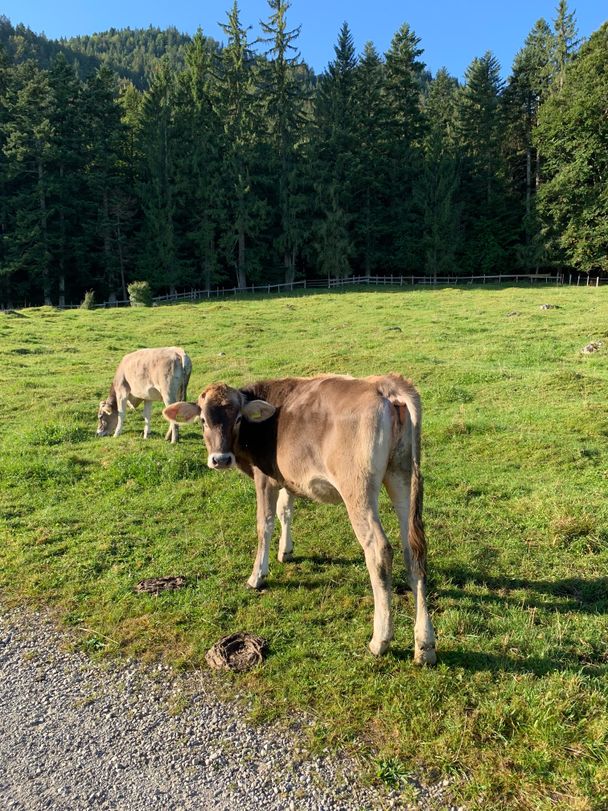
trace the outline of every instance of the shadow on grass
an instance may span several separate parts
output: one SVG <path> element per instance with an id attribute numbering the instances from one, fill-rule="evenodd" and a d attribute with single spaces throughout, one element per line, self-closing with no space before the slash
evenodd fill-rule
<path id="1" fill-rule="evenodd" d="M 294 555 L 290 563 L 297 564 L 307 563 L 322 567 L 334 565 L 345 566 L 351 566 L 365 562 L 354 558 L 336 557 L 320 554 L 310 554 L 308 555 Z"/>
<path id="2" fill-rule="evenodd" d="M 519 657 L 512 655 L 464 649 L 460 650 L 442 650 L 440 640 L 437 650 L 437 663 L 452 669 L 459 668 L 471 673 L 481 672 L 529 674 L 540 677 L 545 676 L 553 672 L 567 672 L 580 674 L 590 677 L 595 677 L 608 674 L 608 664 L 601 659 L 595 660 L 565 652 L 562 656 L 537 657 L 539 656 Z M 389 651 L 389 656 L 399 661 L 410 661 L 413 657 L 413 648 L 393 643 Z"/>
<path id="3" fill-rule="evenodd" d="M 527 596 L 524 602 L 525 606 L 566 613 L 579 612 L 598 614 L 608 613 L 608 576 L 588 579 L 580 578 L 564 578 L 553 580 L 534 580 L 504 576 L 494 576 L 458 567 L 440 570 L 441 575 L 449 579 L 455 588 L 451 587 L 435 589 L 439 596 L 461 597 L 480 602 L 498 602 L 508 605 L 522 605 L 522 598 L 518 596 L 511 596 L 510 591 L 523 591 L 534 592 L 556 598 L 567 598 L 556 602 L 536 600 Z M 473 594 L 461 590 L 467 583 L 487 588 L 491 593 L 485 595 Z"/>

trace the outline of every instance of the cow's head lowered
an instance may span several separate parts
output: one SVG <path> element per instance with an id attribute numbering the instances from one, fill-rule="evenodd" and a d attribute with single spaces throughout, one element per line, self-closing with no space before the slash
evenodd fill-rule
<path id="1" fill-rule="evenodd" d="M 114 433 L 118 420 L 118 411 L 116 405 L 112 406 L 107 400 L 102 400 L 100 403 L 98 413 L 98 422 L 96 435 L 100 437 L 108 436 Z"/>
<path id="2" fill-rule="evenodd" d="M 270 418 L 277 409 L 269 403 L 262 400 L 248 400 L 243 392 L 221 383 L 208 386 L 201 394 L 196 403 L 180 402 L 167 406 L 163 411 L 163 415 L 168 421 L 183 422 L 192 422 L 200 418 L 203 430 L 203 435 L 208 453 L 208 466 L 212 469 L 226 469 L 236 466 L 234 449 L 242 419 L 252 422 L 261 422 Z"/>

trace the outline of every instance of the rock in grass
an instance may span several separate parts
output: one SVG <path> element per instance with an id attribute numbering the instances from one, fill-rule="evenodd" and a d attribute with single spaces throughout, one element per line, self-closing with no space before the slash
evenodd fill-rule
<path id="1" fill-rule="evenodd" d="M 559 309 L 560 307 L 559 305 L 546 303 L 539 306 L 541 310 Z"/>
<path id="2" fill-rule="evenodd" d="M 596 342 L 591 342 L 582 348 L 581 352 L 584 354 L 590 354 L 599 351 L 603 344 L 603 342 L 599 341 L 594 341 Z"/>

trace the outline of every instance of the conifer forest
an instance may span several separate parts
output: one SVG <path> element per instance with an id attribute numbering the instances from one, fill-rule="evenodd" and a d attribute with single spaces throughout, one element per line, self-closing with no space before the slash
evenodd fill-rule
<path id="1" fill-rule="evenodd" d="M 76 303 L 91 289 L 99 301 L 125 298 L 130 281 L 148 281 L 154 293 L 292 281 L 302 278 L 344 278 L 354 274 L 411 274 L 431 276 L 570 271 L 597 276 L 608 272 L 608 22 L 586 40 L 578 39 L 575 12 L 560 0 L 553 20 L 538 19 L 517 53 L 507 79 L 490 50 L 472 60 L 461 83 L 443 68 L 433 75 L 424 66 L 424 45 L 406 22 L 396 31 L 386 54 L 369 42 L 358 52 L 347 22 L 337 34 L 333 59 L 320 76 L 308 67 L 298 48 L 299 27 L 291 25 L 288 0 L 268 0 L 268 16 L 256 41 L 236 1 L 225 14 L 222 45 L 199 30 L 192 38 L 173 29 L 125 29 L 55 41 L 0 17 L 0 307 Z"/>

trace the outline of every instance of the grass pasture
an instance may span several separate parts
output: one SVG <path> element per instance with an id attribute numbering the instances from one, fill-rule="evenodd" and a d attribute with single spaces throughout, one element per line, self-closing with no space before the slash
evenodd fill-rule
<path id="1" fill-rule="evenodd" d="M 608 802 L 608 288 L 473 288 L 341 293 L 215 301 L 155 308 L 58 312 L 47 307 L 0 315 L 0 587 L 3 604 L 50 604 L 94 655 L 129 653 L 147 659 L 163 657 L 179 666 L 201 666 L 207 649 L 220 635 L 244 629 L 266 636 L 272 649 L 263 667 L 242 676 L 218 678 L 218 688 L 251 696 L 256 718 L 285 718 L 302 709 L 313 717 L 310 745 L 352 744 L 369 757 L 372 772 L 399 788 L 410 771 L 454 778 L 455 798 L 470 808 L 606 810 Z M 256 378 L 330 371 L 359 375 L 401 370 L 418 384 L 424 403 L 423 450 L 430 603 L 438 639 L 438 667 L 419 670 L 412 663 L 413 617 L 400 557 L 395 556 L 395 640 L 389 654 L 376 661 L 367 652 L 373 603 L 362 554 L 342 508 L 298 502 L 294 522 L 295 562 L 283 565 L 272 559 L 268 588 L 259 594 L 245 589 L 256 547 L 254 490 L 246 477 L 208 471 L 199 428 L 185 425 L 177 448 L 163 442 L 165 423 L 155 405 L 152 438 L 144 443 L 142 413 L 128 413 L 121 438 L 95 439 L 95 412 L 122 354 L 140 346 L 183 345 L 193 359 L 192 398 L 213 379 L 239 384 Z M 189 577 L 189 587 L 157 597 L 132 593 L 138 579 L 180 573 Z M 396 521 L 385 498 L 382 505 L 385 527 L 398 548 Z M 597 338 L 605 342 L 600 352 L 584 357 L 580 347 Z M 560 308 L 541 312 L 543 302 Z"/>

